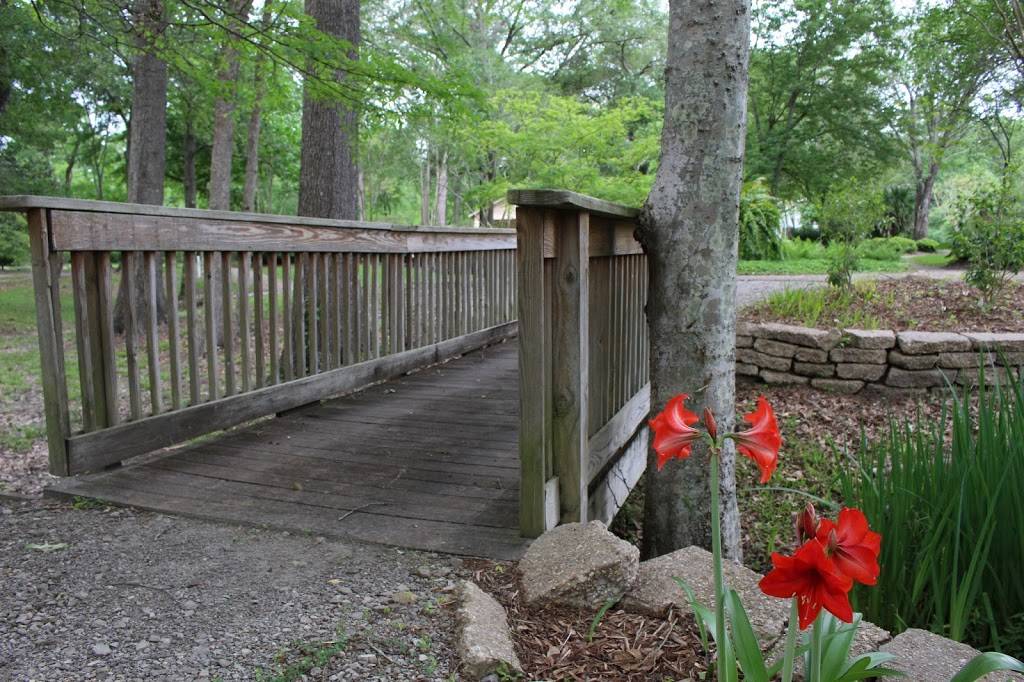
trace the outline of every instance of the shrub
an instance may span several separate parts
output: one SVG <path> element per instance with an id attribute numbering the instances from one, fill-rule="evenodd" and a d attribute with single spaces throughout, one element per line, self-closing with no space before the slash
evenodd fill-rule
<path id="1" fill-rule="evenodd" d="M 828 194 L 815 211 L 824 233 L 830 244 L 828 280 L 831 286 L 848 287 L 852 284 L 852 272 L 856 269 L 858 261 L 857 247 L 864 238 L 883 218 L 884 207 L 879 193 L 870 191 L 854 182 L 837 188 Z"/>
<path id="2" fill-rule="evenodd" d="M 910 253 L 917 250 L 917 242 L 913 239 L 903 236 L 894 236 L 887 239 L 887 242 L 895 248 L 901 253 Z"/>
<path id="3" fill-rule="evenodd" d="M 933 239 L 927 238 L 922 238 L 915 243 L 918 251 L 926 253 L 933 253 L 937 251 L 940 246 L 939 242 Z"/>
<path id="4" fill-rule="evenodd" d="M 761 179 L 745 184 L 741 192 L 739 212 L 739 258 L 746 260 L 778 260 L 782 259 L 781 244 L 781 212 L 775 199 L 771 196 Z"/>
<path id="5" fill-rule="evenodd" d="M 844 502 L 860 508 L 885 539 L 884 559 L 876 590 L 854 590 L 855 608 L 881 627 L 896 631 L 912 627 L 927 629 L 982 648 L 996 648 L 1018 657 L 1024 652 L 1024 582 L 1020 578 L 1020 568 L 1024 563 L 1024 385 L 1019 374 L 1000 386 L 986 387 L 982 374 L 975 402 L 966 390 L 959 397 L 952 390 L 939 418 L 891 424 L 889 438 L 882 443 L 862 445 L 858 456 L 840 476 Z"/>
<path id="6" fill-rule="evenodd" d="M 898 261 L 903 253 L 898 245 L 892 241 L 900 238 L 872 238 L 859 244 L 856 249 L 857 256 L 861 258 L 886 261 Z"/>
<path id="7" fill-rule="evenodd" d="M 959 207 L 955 232 L 953 236 L 954 254 L 967 262 L 966 281 L 980 290 L 984 305 L 990 305 L 1014 274 L 1024 269 L 1024 215 L 1019 202 L 1007 188 L 981 190 L 965 198 Z"/>
<path id="8" fill-rule="evenodd" d="M 891 185 L 884 188 L 882 195 L 882 199 L 884 206 L 884 215 L 882 220 L 876 225 L 874 232 L 876 236 L 884 237 L 909 232 L 912 225 L 915 199 L 913 187 L 898 185 Z"/>
<path id="9" fill-rule="evenodd" d="M 826 254 L 825 247 L 819 242 L 807 239 L 797 238 L 783 240 L 781 244 L 781 254 L 783 260 L 794 260 L 817 259 L 824 258 Z"/>
<path id="10" fill-rule="evenodd" d="M 29 242 L 27 233 L 15 223 L 5 221 L 0 223 L 0 269 L 12 266 L 25 265 L 29 259 Z"/>

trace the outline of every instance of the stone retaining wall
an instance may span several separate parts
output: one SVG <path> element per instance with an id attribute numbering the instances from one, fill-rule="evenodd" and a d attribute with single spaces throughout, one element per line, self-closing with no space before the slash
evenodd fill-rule
<path id="1" fill-rule="evenodd" d="M 1019 371 L 1024 364 L 1024 333 L 953 332 L 933 332 L 847 329 L 818 329 L 771 323 L 740 323 L 737 327 L 736 373 L 741 376 L 756 377 L 770 384 L 810 385 L 819 389 L 849 394 L 865 390 L 883 393 L 916 393 L 945 387 L 947 382 L 963 386 L 977 385 L 981 370 L 989 383 L 1007 378 L 1008 367 Z"/>

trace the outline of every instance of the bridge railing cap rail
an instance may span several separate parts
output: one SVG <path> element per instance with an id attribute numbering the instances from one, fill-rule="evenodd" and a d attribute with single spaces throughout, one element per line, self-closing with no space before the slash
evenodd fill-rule
<path id="1" fill-rule="evenodd" d="M 510 189 L 507 193 L 507 203 L 523 207 L 538 207 L 568 210 L 584 210 L 592 214 L 601 215 L 616 218 L 636 219 L 641 212 L 638 208 L 615 203 L 571 191 L 558 189 Z"/>
<path id="2" fill-rule="evenodd" d="M 387 223 L 327 219 L 273 214 L 172 207 L 156 205 L 101 201 L 49 196 L 27 195 L 0 196 L 0 211 L 24 211 L 34 209 L 64 210 L 68 211 L 143 215 L 225 221 L 243 221 L 318 228 L 338 228 L 454 234 L 515 234 L 515 229 L 407 225 Z"/>

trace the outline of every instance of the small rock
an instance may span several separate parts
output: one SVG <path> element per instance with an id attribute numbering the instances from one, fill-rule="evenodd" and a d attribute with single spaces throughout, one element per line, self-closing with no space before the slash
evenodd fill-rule
<path id="1" fill-rule="evenodd" d="M 432 577 L 432 572 L 430 568 L 426 566 L 419 566 L 415 571 L 418 576 L 424 578 L 428 578 Z"/>
<path id="2" fill-rule="evenodd" d="M 92 646 L 91 650 L 94 655 L 101 656 L 107 656 L 111 654 L 112 650 L 110 646 L 106 644 L 96 644 Z"/>
<path id="3" fill-rule="evenodd" d="M 466 674 L 472 679 L 482 680 L 504 666 L 508 671 L 521 674 L 522 668 L 515 653 L 504 608 L 492 597 L 470 581 L 462 581 L 459 590 L 460 602 L 456 615 L 458 630 L 456 648 Z"/>
<path id="4" fill-rule="evenodd" d="M 540 536 L 529 547 L 519 565 L 523 600 L 528 605 L 543 602 L 597 610 L 609 599 L 618 601 L 636 579 L 639 563 L 639 549 L 610 533 L 601 521 L 592 521 L 586 524 L 574 523 L 559 525 Z"/>
<path id="5" fill-rule="evenodd" d="M 408 590 L 401 590 L 391 594 L 391 600 L 396 603 L 404 605 L 409 605 L 415 603 L 417 600 L 417 596 L 412 592 Z"/>

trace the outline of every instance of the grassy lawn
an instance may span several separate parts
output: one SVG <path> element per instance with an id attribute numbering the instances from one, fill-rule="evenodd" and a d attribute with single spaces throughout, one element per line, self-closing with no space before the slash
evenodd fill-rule
<path id="1" fill-rule="evenodd" d="M 946 267 L 953 263 L 955 259 L 947 250 L 946 252 L 925 253 L 914 255 L 911 259 L 915 264 L 926 267 Z"/>
<path id="2" fill-rule="evenodd" d="M 755 260 L 740 260 L 737 271 L 738 275 L 791 275 L 814 274 L 826 274 L 828 270 L 828 259 L 822 258 L 806 258 L 775 261 Z M 906 265 L 899 261 L 888 261 L 868 259 L 860 259 L 856 270 L 860 272 L 901 272 L 907 269 Z"/>

